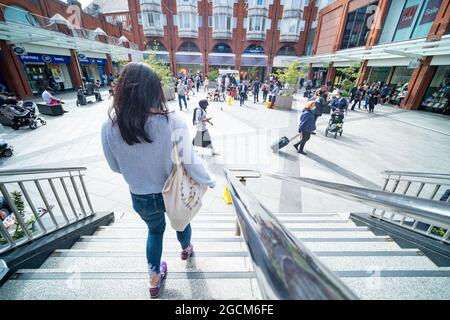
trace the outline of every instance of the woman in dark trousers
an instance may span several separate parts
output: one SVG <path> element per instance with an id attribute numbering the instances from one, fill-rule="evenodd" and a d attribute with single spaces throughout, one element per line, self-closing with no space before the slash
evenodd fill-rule
<path id="1" fill-rule="evenodd" d="M 315 96 L 310 100 L 312 101 L 316 102 L 315 103 L 314 109 L 312 111 L 314 115 L 315 119 L 315 125 L 316 123 L 318 118 L 322 116 L 323 112 L 323 110 L 326 104 L 326 100 L 323 97 L 323 92 L 320 88 L 318 91 L 317 89 Z M 311 132 L 311 134 L 315 135 L 316 134 L 315 132 Z"/>
<path id="2" fill-rule="evenodd" d="M 141 63 L 129 63 L 122 72 L 117 84 L 113 103 L 110 112 L 110 116 L 103 125 L 101 134 L 103 151 L 111 170 L 122 175 L 127 183 L 130 191 L 133 208 L 147 226 L 148 230 L 146 253 L 150 283 L 150 298 L 158 298 L 168 270 L 167 264 L 161 260 L 163 248 L 163 238 L 166 225 L 165 218 L 165 205 L 162 193 L 163 188 L 172 171 L 173 166 L 172 153 L 174 145 L 185 170 L 199 184 L 214 187 L 215 183 L 201 159 L 197 157 L 191 142 L 189 129 L 182 117 L 175 113 L 170 113 L 167 108 L 160 80 L 156 74 L 148 65 Z M 180 244 L 181 250 L 180 259 L 187 260 L 193 255 L 193 246 L 191 242 L 192 231 L 190 224 L 182 231 L 177 233 L 177 238 Z"/>
<path id="3" fill-rule="evenodd" d="M 310 138 L 311 134 L 316 128 L 315 123 L 315 119 L 314 115 L 312 111 L 315 105 L 315 100 L 307 102 L 301 115 L 299 129 L 300 139 L 298 143 L 293 146 L 297 151 L 299 153 L 303 155 L 308 155 L 303 151 L 306 143 Z"/>

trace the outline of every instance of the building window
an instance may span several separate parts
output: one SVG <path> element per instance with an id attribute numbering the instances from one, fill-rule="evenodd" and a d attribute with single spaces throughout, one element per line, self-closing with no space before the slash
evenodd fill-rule
<path id="1" fill-rule="evenodd" d="M 341 44 L 341 49 L 353 48 L 363 46 L 366 44 L 374 19 L 378 2 L 375 2 L 367 6 L 362 7 L 356 10 L 349 13 L 347 17 L 347 22 L 345 27 L 343 40 Z"/>
<path id="2" fill-rule="evenodd" d="M 220 44 L 216 44 L 213 49 L 212 52 L 217 53 L 232 53 L 231 47 L 227 44 L 223 43 L 218 43 Z"/>
<path id="3" fill-rule="evenodd" d="M 396 1 L 391 1 L 388 14 L 385 21 L 380 39 L 379 44 L 416 39 L 427 37 L 439 11 L 442 4 L 442 0 L 398 0 Z"/>
<path id="4" fill-rule="evenodd" d="M 198 47 L 194 42 L 188 41 L 189 42 L 185 42 L 180 46 L 178 51 L 187 52 L 200 52 L 199 48 Z"/>
<path id="5" fill-rule="evenodd" d="M 277 53 L 277 55 L 282 56 L 296 56 L 296 53 L 294 48 L 290 46 L 286 46 L 281 48 L 280 48 Z"/>
<path id="6" fill-rule="evenodd" d="M 258 17 L 250 17 L 249 20 L 249 31 L 265 31 L 265 22 L 266 18 L 264 17 L 260 17 L 256 16 Z"/>

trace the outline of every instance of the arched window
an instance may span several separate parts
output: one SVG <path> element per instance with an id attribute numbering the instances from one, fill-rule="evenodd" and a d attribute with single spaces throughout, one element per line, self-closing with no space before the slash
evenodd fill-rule
<path id="1" fill-rule="evenodd" d="M 145 50 L 150 51 L 167 51 L 167 50 L 163 44 L 159 41 L 158 40 L 154 40 L 147 43 Z"/>
<path id="2" fill-rule="evenodd" d="M 228 44 L 223 43 L 219 43 L 215 45 L 212 51 L 212 52 L 217 53 L 232 53 L 232 49 L 231 48 Z"/>
<path id="3" fill-rule="evenodd" d="M 185 42 L 180 46 L 178 51 L 187 52 L 200 52 L 200 51 L 197 45 L 193 42 Z"/>
<path id="4" fill-rule="evenodd" d="M 285 46 L 281 48 L 280 48 L 277 54 L 277 55 L 284 56 L 296 56 L 296 53 L 294 48 L 290 46 Z"/>
<path id="5" fill-rule="evenodd" d="M 18 6 L 8 6 L 4 12 L 4 16 L 6 21 L 9 22 L 23 24 L 32 26 L 37 27 L 39 27 L 39 24 L 35 17 L 28 11 Z"/>
<path id="6" fill-rule="evenodd" d="M 264 54 L 264 49 L 259 45 L 254 44 L 249 46 L 245 49 L 244 53 L 251 54 Z"/>

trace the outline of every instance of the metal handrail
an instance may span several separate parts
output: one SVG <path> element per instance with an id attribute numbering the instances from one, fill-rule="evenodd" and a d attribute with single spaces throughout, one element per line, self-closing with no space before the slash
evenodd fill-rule
<path id="1" fill-rule="evenodd" d="M 22 175 L 33 174 L 57 173 L 63 172 L 78 171 L 85 171 L 88 169 L 85 167 L 63 167 L 61 168 L 38 168 L 22 169 L 0 170 L 0 176 Z"/>
<path id="2" fill-rule="evenodd" d="M 264 175 L 279 179 L 297 182 L 306 187 L 320 191 L 343 198 L 355 201 L 381 209 L 388 211 L 395 212 L 413 219 L 448 228 L 450 228 L 450 205 L 449 203 L 419 198 L 383 191 L 374 190 L 365 188 L 307 178 L 303 178 L 272 173 L 264 173 Z"/>
<path id="3" fill-rule="evenodd" d="M 18 239 L 15 239 L 16 231 L 12 236 L 2 221 L 0 224 L 0 238 L 4 244 L 0 244 L 0 253 L 3 253 L 67 226 L 71 224 L 84 219 L 95 213 L 81 172 L 88 169 L 84 167 L 67 167 L 63 168 L 39 168 L 4 170 L 0 171 L 0 177 L 15 177 L 10 181 L 5 181 L 0 179 L 0 194 L 2 195 L 12 212 L 12 216 L 17 223 L 12 226 L 17 231 L 19 226 L 24 235 Z M 34 230 L 27 223 L 25 215 L 20 213 L 19 209 L 12 198 L 9 188 L 10 185 L 14 185 L 14 191 L 20 192 L 23 197 L 23 205 L 28 205 L 30 217 L 37 224 L 38 230 Z M 41 203 L 46 210 L 49 218 L 46 222 L 38 212 L 36 203 Z M 54 207 L 50 201 L 50 196 L 56 200 Z M 47 191 L 43 188 L 44 184 L 48 185 Z M 63 192 L 58 191 L 57 185 L 61 191 Z M 33 193 L 30 189 L 34 189 Z M 59 211 L 59 218 L 57 213 Z"/>
<path id="4" fill-rule="evenodd" d="M 308 300 L 312 299 L 331 300 L 358 299 L 353 292 L 308 249 L 285 227 L 279 222 L 277 218 L 258 201 L 237 179 L 229 169 L 225 169 L 225 175 L 227 179 L 231 196 L 239 221 L 243 236 L 247 244 L 254 267 L 256 275 L 264 299 L 293 299 Z"/>
<path id="5" fill-rule="evenodd" d="M 450 180 L 450 174 L 431 173 L 415 172 L 394 171 L 384 171 L 383 174 L 386 175 L 402 176 L 411 177 L 424 178 L 437 179 L 441 179 Z"/>

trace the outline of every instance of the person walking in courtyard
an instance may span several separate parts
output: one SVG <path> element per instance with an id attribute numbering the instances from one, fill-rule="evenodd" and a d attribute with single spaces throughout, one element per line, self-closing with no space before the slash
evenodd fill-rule
<path id="1" fill-rule="evenodd" d="M 259 103 L 259 93 L 261 86 L 261 82 L 257 79 L 253 82 L 252 87 L 254 99 L 254 103 Z"/>
<path id="2" fill-rule="evenodd" d="M 308 101 L 305 105 L 300 118 L 300 123 L 298 131 L 300 135 L 299 142 L 294 145 L 295 150 L 296 149 L 298 153 L 304 155 L 308 154 L 304 152 L 304 148 L 307 142 L 310 138 L 312 133 L 316 128 L 315 121 L 316 121 L 312 110 L 316 104 L 315 101 Z"/>
<path id="3" fill-rule="evenodd" d="M 263 85 L 262 89 L 263 95 L 263 102 L 266 103 L 268 94 L 269 92 L 269 85 L 267 80 L 266 80 Z"/>
<path id="4" fill-rule="evenodd" d="M 179 80 L 178 83 L 177 88 L 177 92 L 179 105 L 180 111 L 183 111 L 182 102 L 184 102 L 184 105 L 186 110 L 188 109 L 187 107 L 186 94 L 188 89 L 186 84 L 184 84 L 182 80 Z"/>
<path id="5" fill-rule="evenodd" d="M 205 76 L 204 83 L 204 93 L 206 94 L 208 91 L 209 84 L 209 80 L 207 76 Z"/>
<path id="6" fill-rule="evenodd" d="M 380 92 L 377 86 L 374 85 L 368 92 L 368 103 L 369 113 L 374 113 L 375 104 L 376 105 L 377 105 L 379 101 L 380 97 Z"/>
<path id="7" fill-rule="evenodd" d="M 194 108 L 193 119 L 193 124 L 196 128 L 197 132 L 193 140 L 193 145 L 199 147 L 204 148 L 211 149 L 213 156 L 218 154 L 214 150 L 211 137 L 208 130 L 207 125 L 214 125 L 211 121 L 213 119 L 207 117 L 207 108 L 209 105 L 208 101 L 205 99 L 199 101 L 199 108 Z"/>
<path id="8" fill-rule="evenodd" d="M 245 101 L 247 97 L 247 93 L 248 89 L 247 85 L 245 81 L 244 81 L 239 85 L 238 90 L 239 90 L 240 104 L 241 108 L 243 106 Z"/>
<path id="9" fill-rule="evenodd" d="M 323 112 L 324 107 L 325 109 L 326 101 L 323 96 L 323 91 L 320 89 L 318 89 L 315 94 L 315 96 L 310 100 L 315 102 L 315 105 L 312 111 L 314 115 L 315 119 L 315 125 L 316 123 L 318 118 L 322 116 Z M 316 134 L 314 131 L 310 133 L 314 135 Z"/>
<path id="10" fill-rule="evenodd" d="M 352 111 L 356 110 L 355 109 L 356 104 L 358 104 L 358 109 L 362 108 L 361 107 L 361 102 L 364 98 L 365 94 L 364 88 L 361 86 L 359 86 L 356 92 L 354 102 L 352 107 L 351 108 Z"/>
<path id="11" fill-rule="evenodd" d="M 111 170 L 122 175 L 129 186 L 133 208 L 148 227 L 148 234 L 146 252 L 149 276 L 149 290 L 151 299 L 159 297 L 168 269 L 167 262 L 161 261 L 163 246 L 163 238 L 166 225 L 165 218 L 165 206 L 162 191 L 165 183 L 171 174 L 173 166 L 172 153 L 174 142 L 184 168 L 193 179 L 200 184 L 214 188 L 215 181 L 202 162 L 196 155 L 190 140 L 188 127 L 181 117 L 175 113 L 169 113 L 159 79 L 155 72 L 147 65 L 142 63 L 129 63 L 124 69 L 118 80 L 114 101 L 109 113 L 109 117 L 102 127 L 101 134 L 103 151 Z M 193 246 L 191 242 L 192 231 L 190 223 L 184 230 L 176 234 L 181 247 L 181 260 L 188 260 L 193 254 Z"/>

